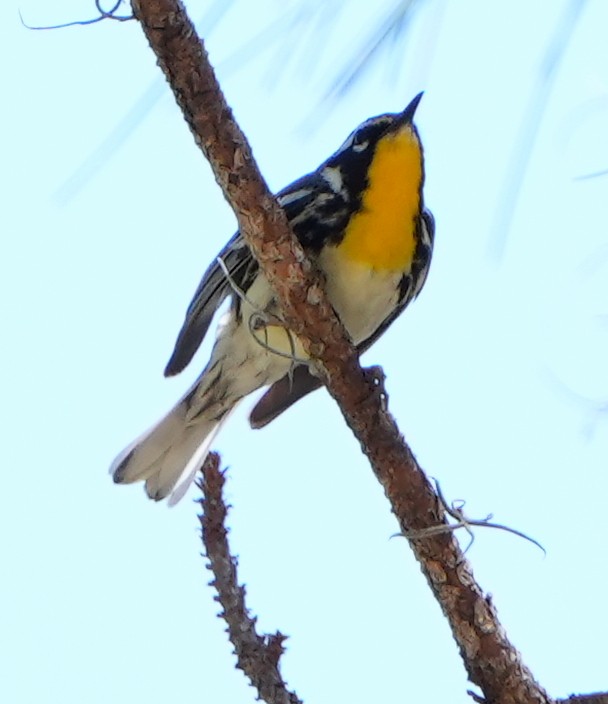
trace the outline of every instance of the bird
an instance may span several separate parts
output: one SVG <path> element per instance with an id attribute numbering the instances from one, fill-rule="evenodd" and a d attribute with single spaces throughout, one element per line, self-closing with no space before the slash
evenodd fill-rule
<path id="1" fill-rule="evenodd" d="M 423 191 L 425 176 L 423 145 L 413 119 L 422 96 L 421 92 L 400 113 L 387 113 L 366 120 L 352 132 L 338 149 L 314 171 L 296 180 L 278 193 L 276 199 L 284 210 L 294 234 L 323 277 L 327 296 L 359 353 L 365 352 L 387 329 L 420 292 L 429 272 L 435 233 L 434 217 L 424 204 Z M 229 298 L 229 308 L 218 324 L 216 338 L 208 363 L 198 378 L 167 415 L 122 451 L 113 462 L 110 471 L 116 484 L 144 481 L 148 497 L 157 501 L 167 498 L 172 505 L 182 498 L 204 460 L 216 435 L 237 404 L 252 392 L 268 387 L 250 413 L 251 428 L 264 427 L 302 397 L 324 385 L 300 342 L 283 321 L 272 290 L 242 235 L 237 231 L 205 272 L 191 302 L 164 374 L 172 377 L 185 369 L 199 348 L 219 307 Z"/>

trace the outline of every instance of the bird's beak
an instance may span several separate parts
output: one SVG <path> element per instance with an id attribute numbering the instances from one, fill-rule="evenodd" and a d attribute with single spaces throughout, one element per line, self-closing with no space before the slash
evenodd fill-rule
<path id="1" fill-rule="evenodd" d="M 393 127 L 400 127 L 407 124 L 411 124 L 413 120 L 416 110 L 423 96 L 423 92 L 420 92 L 407 106 L 402 113 L 398 115 Z"/>

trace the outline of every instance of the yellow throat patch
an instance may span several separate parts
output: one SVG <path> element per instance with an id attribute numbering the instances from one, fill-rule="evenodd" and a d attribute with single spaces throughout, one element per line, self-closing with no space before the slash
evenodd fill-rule
<path id="1" fill-rule="evenodd" d="M 368 185 L 362 196 L 361 210 L 351 219 L 339 248 L 345 256 L 375 270 L 402 271 L 408 270 L 412 260 L 416 244 L 415 237 L 415 218 L 420 208 L 420 189 L 422 177 L 422 155 L 419 141 L 408 124 L 401 129 L 380 139 L 377 145 L 368 173 Z"/>

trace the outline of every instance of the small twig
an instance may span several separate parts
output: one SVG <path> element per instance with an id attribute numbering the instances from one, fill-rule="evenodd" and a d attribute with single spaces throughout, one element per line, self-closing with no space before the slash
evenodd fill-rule
<path id="1" fill-rule="evenodd" d="M 123 16 L 114 14 L 124 0 L 117 0 L 112 8 L 106 12 L 101 6 L 101 0 L 95 0 L 95 6 L 99 13 L 98 17 L 93 18 L 86 20 L 78 20 L 62 24 L 45 26 L 35 26 L 27 24 L 24 20 L 20 10 L 19 15 L 22 25 L 28 29 L 33 30 L 49 30 L 60 29 L 75 26 L 81 26 L 94 24 L 106 19 L 115 20 L 120 22 L 129 21 L 134 19 L 134 15 L 127 15 Z"/>
<path id="2" fill-rule="evenodd" d="M 438 480 L 433 478 L 438 498 L 443 508 L 448 515 L 456 520 L 457 524 L 440 524 L 418 530 L 411 530 L 401 535 L 409 539 L 417 539 L 443 533 L 453 532 L 463 527 L 471 539 L 464 551 L 465 555 L 476 539 L 471 527 L 488 527 L 505 531 L 522 538 L 535 545 L 546 555 L 546 551 L 540 543 L 523 532 L 505 525 L 491 522 L 493 514 L 488 514 L 484 519 L 471 519 L 464 512 L 465 501 L 461 500 L 452 501 L 449 505 L 445 498 Z"/>
<path id="3" fill-rule="evenodd" d="M 241 289 L 232 276 L 221 256 L 215 257 L 218 265 L 232 290 L 242 302 L 246 303 L 255 311 L 261 315 L 265 315 L 263 311 L 257 307 L 257 305 L 250 300 L 242 289 Z"/>
<path id="4" fill-rule="evenodd" d="M 284 650 L 283 644 L 286 638 L 281 632 L 260 636 L 256 630 L 256 619 L 250 615 L 245 603 L 245 587 L 238 584 L 237 561 L 230 552 L 225 521 L 228 510 L 223 498 L 224 474 L 220 469 L 219 455 L 212 453 L 207 457 L 202 469 L 202 479 L 196 483 L 204 494 L 199 501 L 203 510 L 199 517 L 202 529 L 202 538 L 210 569 L 215 577 L 211 583 L 218 593 L 216 599 L 222 607 L 221 617 L 226 621 L 230 640 L 234 646 L 237 657 L 237 666 L 243 671 L 257 691 L 260 698 L 269 704 L 302 704 L 295 693 L 288 690 L 279 670 L 279 662 Z"/>
<path id="5" fill-rule="evenodd" d="M 269 344 L 268 339 L 268 327 L 271 327 L 267 315 L 260 316 L 256 313 L 250 316 L 248 323 L 249 332 L 257 343 L 265 350 L 283 358 L 291 360 L 295 364 L 306 364 L 311 360 L 304 358 L 300 358 L 296 356 L 295 344 L 292 331 L 287 327 L 285 323 L 276 318 L 277 324 L 275 327 L 282 328 L 285 332 L 288 338 L 290 347 L 290 352 L 288 353 L 278 349 Z M 257 334 L 260 329 L 263 330 L 265 339 L 261 339 Z"/>
<path id="6" fill-rule="evenodd" d="M 239 299 L 250 306 L 255 312 L 248 318 L 248 328 L 250 333 L 253 338 L 263 349 L 284 358 L 292 360 L 293 363 L 303 364 L 308 363 L 309 359 L 298 358 L 295 354 L 295 345 L 292 332 L 279 317 L 262 310 L 253 302 L 248 298 L 246 294 L 238 285 L 230 273 L 225 263 L 219 255 L 215 260 L 222 271 L 232 290 Z M 276 323 L 276 327 L 280 327 L 284 329 L 288 338 L 290 347 L 290 353 L 283 352 L 269 345 L 267 329 L 272 322 Z M 256 334 L 261 327 L 264 331 L 265 340 L 263 340 Z"/>

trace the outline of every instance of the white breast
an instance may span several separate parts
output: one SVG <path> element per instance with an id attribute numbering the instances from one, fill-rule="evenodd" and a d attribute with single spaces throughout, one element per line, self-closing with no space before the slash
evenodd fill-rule
<path id="1" fill-rule="evenodd" d="M 264 276 L 258 276 L 247 292 L 246 300 L 241 301 L 241 322 L 236 321 L 231 313 L 228 317 L 225 329 L 221 331 L 214 353 L 233 360 L 241 369 L 245 366 L 251 367 L 249 376 L 257 378 L 258 386 L 272 383 L 288 372 L 293 359 L 303 361 L 307 357 L 299 340 L 280 324 L 273 314 L 276 310 L 273 294 Z M 392 312 L 397 304 L 399 283 L 402 273 L 383 270 L 378 271 L 343 257 L 337 258 L 335 248 L 330 246 L 323 249 L 318 260 L 318 265 L 325 275 L 328 297 L 350 335 L 355 346 L 369 338 Z M 259 320 L 257 329 L 251 324 L 255 319 Z M 239 389 L 246 394 L 254 389 Z M 265 313 L 270 313 L 264 326 Z"/>
<path id="2" fill-rule="evenodd" d="M 336 248 L 327 246 L 321 253 L 318 263 L 326 276 L 326 285 L 328 296 L 355 344 L 359 344 L 370 337 L 395 308 L 399 296 L 398 286 L 403 273 L 372 269 L 359 263 L 336 257 Z"/>

